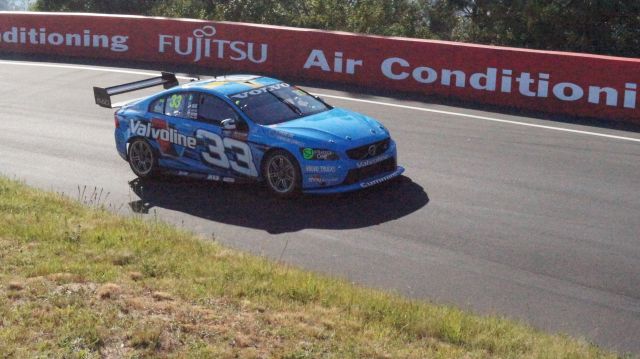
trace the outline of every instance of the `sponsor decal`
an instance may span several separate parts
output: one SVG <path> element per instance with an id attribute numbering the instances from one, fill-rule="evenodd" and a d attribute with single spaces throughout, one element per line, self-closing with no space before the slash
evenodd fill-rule
<path id="1" fill-rule="evenodd" d="M 329 150 L 321 149 L 314 149 L 305 147 L 300 149 L 302 155 L 305 160 L 317 160 L 321 161 L 326 160 L 334 161 L 339 159 L 339 156 L 334 152 Z"/>
<path id="2" fill-rule="evenodd" d="M 212 175 L 210 174 L 205 177 L 206 180 L 213 181 L 220 181 L 228 183 L 234 183 L 236 179 L 228 177 L 223 177 L 216 175 Z"/>
<path id="3" fill-rule="evenodd" d="M 399 175 L 399 171 L 397 171 L 393 173 L 378 179 L 372 181 L 361 183 L 361 188 L 365 188 L 373 186 L 389 180 L 398 176 Z"/>
<path id="4" fill-rule="evenodd" d="M 213 37 L 218 33 L 216 29 L 213 25 L 208 25 L 193 31 L 193 36 L 183 37 L 184 36 L 161 34 L 159 36 L 159 53 L 165 53 L 171 51 L 181 56 L 192 57 L 195 64 L 203 59 L 216 58 L 221 60 L 244 61 L 248 61 L 258 65 L 266 62 L 268 58 L 268 44 L 249 42 L 239 40 L 219 39 Z"/>
<path id="5" fill-rule="evenodd" d="M 637 92 L 638 84 L 634 82 L 626 82 L 624 89 L 611 87 L 591 85 L 584 87 L 571 82 L 554 82 L 549 73 L 515 72 L 511 69 L 501 69 L 489 67 L 483 72 L 469 73 L 459 69 L 438 69 L 426 66 L 412 66 L 407 60 L 397 57 L 384 59 L 381 65 L 381 72 L 388 79 L 399 81 L 409 80 L 426 85 L 437 85 L 449 87 L 468 88 L 479 91 L 497 92 L 508 94 L 514 93 L 528 98 L 554 98 L 561 101 L 574 102 L 586 99 L 588 103 L 597 105 L 604 104 L 608 106 L 635 109 L 637 102 Z"/>
<path id="6" fill-rule="evenodd" d="M 340 180 L 339 178 L 331 177 L 325 177 L 318 175 L 313 175 L 308 178 L 308 182 L 311 183 L 321 184 L 325 185 L 328 184 L 332 184 L 339 181 Z"/>
<path id="7" fill-rule="evenodd" d="M 358 162 L 357 162 L 356 166 L 359 168 L 366 167 L 383 161 L 391 157 L 392 156 L 388 154 L 386 155 L 385 155 L 370 159 Z"/>
<path id="8" fill-rule="evenodd" d="M 99 97 L 95 97 L 96 103 L 103 106 L 111 108 L 111 102 L 109 98 Z"/>
<path id="9" fill-rule="evenodd" d="M 314 156 L 314 150 L 310 148 L 304 148 L 303 151 L 303 157 L 308 160 L 312 159 Z"/>
<path id="10" fill-rule="evenodd" d="M 237 99 L 245 99 L 250 96 L 254 96 L 263 94 L 267 92 L 275 91 L 279 89 L 284 88 L 290 87 L 290 85 L 286 83 L 279 83 L 277 84 L 271 85 L 243 92 L 230 96 L 230 98 Z"/>
<path id="11" fill-rule="evenodd" d="M 305 166 L 305 172 L 310 173 L 333 173 L 337 172 L 337 167 L 333 166 Z"/>
<path id="12" fill-rule="evenodd" d="M 300 141 L 295 139 L 293 134 L 286 132 L 276 130 L 272 129 L 267 129 L 266 131 L 266 135 L 274 138 L 275 139 L 301 147 L 303 147 L 304 143 Z"/>
<path id="13" fill-rule="evenodd" d="M 247 132 L 243 132 L 235 130 L 223 130 L 223 135 L 226 137 L 230 137 L 234 139 L 246 142 L 248 139 L 249 135 Z"/>
<path id="14" fill-rule="evenodd" d="M 298 146 L 303 146 L 304 144 L 303 142 L 293 139 L 290 137 L 279 136 L 275 136 L 275 139 L 281 140 L 281 141 L 292 144 Z"/>
<path id="15" fill-rule="evenodd" d="M 80 47 L 97 49 L 104 48 L 114 52 L 126 52 L 130 49 L 127 44 L 128 36 L 118 35 L 94 34 L 91 30 L 87 29 L 78 32 L 70 33 L 50 32 L 44 27 L 38 28 L 14 27 L 8 30 L 0 33 L 0 42 L 8 44 L 51 46 Z"/>
<path id="16" fill-rule="evenodd" d="M 267 135 L 272 136 L 277 136 L 289 138 L 291 139 L 295 137 L 294 134 L 277 130 L 273 129 L 266 129 Z"/>
<path id="17" fill-rule="evenodd" d="M 195 137 L 187 136 L 179 133 L 176 129 L 170 128 L 155 128 L 149 123 L 138 121 L 130 120 L 130 129 L 131 133 L 136 135 L 154 139 L 159 141 L 163 141 L 193 149 L 196 148 L 197 141 Z"/>
<path id="18" fill-rule="evenodd" d="M 315 159 L 320 160 L 329 160 L 336 159 L 335 156 L 336 156 L 334 152 L 333 151 L 325 150 L 315 150 Z"/>

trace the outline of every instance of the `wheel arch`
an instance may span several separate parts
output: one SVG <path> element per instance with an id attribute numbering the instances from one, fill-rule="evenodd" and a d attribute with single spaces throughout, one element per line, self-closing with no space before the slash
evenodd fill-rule
<path id="1" fill-rule="evenodd" d="M 299 196 L 302 192 L 302 187 L 304 182 L 302 169 L 300 161 L 296 155 L 286 148 L 278 147 L 274 147 L 266 151 L 260 165 L 261 175 L 266 185 L 271 191 L 273 193 L 282 198 L 289 198 Z M 269 159 L 273 154 L 278 152 L 282 155 L 286 155 L 292 163 L 297 178 L 291 190 L 287 192 L 282 192 L 274 190 L 266 172 L 266 166 Z"/>
<path id="2" fill-rule="evenodd" d="M 295 160 L 299 170 L 301 174 L 302 173 L 302 169 L 300 163 L 300 162 L 295 154 L 291 151 L 285 147 L 280 146 L 276 146 L 268 149 L 263 155 L 260 164 L 260 176 L 263 177 L 263 181 L 264 179 L 264 166 L 266 165 L 266 161 L 272 153 L 279 151 L 283 151 L 291 155 Z"/>
<path id="3" fill-rule="evenodd" d="M 125 143 L 125 148 L 126 160 L 129 161 L 129 147 L 132 142 L 138 139 L 141 139 L 149 143 L 149 144 L 157 158 L 159 158 L 159 152 L 155 146 L 151 143 L 147 137 L 143 136 L 136 135 L 134 136 L 129 137 Z"/>

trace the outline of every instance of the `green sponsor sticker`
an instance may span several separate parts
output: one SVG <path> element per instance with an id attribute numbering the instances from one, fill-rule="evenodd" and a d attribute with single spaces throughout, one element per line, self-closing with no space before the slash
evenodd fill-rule
<path id="1" fill-rule="evenodd" d="M 312 159 L 314 156 L 314 150 L 310 148 L 304 148 L 303 151 L 303 157 L 308 160 Z"/>

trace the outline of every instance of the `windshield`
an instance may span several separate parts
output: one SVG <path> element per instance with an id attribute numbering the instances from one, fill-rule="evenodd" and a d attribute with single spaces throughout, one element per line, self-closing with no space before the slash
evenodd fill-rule
<path id="1" fill-rule="evenodd" d="M 284 83 L 276 84 L 228 96 L 250 119 L 259 124 L 266 125 L 276 124 L 315 114 L 329 110 L 331 107 L 304 91 L 288 84 Z"/>

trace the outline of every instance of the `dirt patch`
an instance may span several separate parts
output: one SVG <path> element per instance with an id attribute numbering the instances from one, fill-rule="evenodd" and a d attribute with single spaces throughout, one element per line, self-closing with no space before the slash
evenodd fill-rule
<path id="1" fill-rule="evenodd" d="M 104 359 L 115 359 L 126 358 L 131 357 L 133 353 L 133 349 L 124 343 L 120 341 L 113 341 L 104 344 L 100 351 L 100 356 Z"/>
<path id="2" fill-rule="evenodd" d="M 10 281 L 8 284 L 8 289 L 14 291 L 22 291 L 25 287 L 24 283 L 19 281 Z"/>
<path id="3" fill-rule="evenodd" d="M 96 292 L 97 286 L 95 283 L 69 283 L 57 286 L 54 290 L 55 293 L 61 295 L 66 295 L 79 293 L 81 292 L 92 293 Z"/>
<path id="4" fill-rule="evenodd" d="M 62 283 L 81 283 L 85 281 L 83 277 L 81 275 L 70 273 L 64 272 L 60 272 L 62 273 L 56 273 L 45 276 L 47 277 L 45 278 L 49 280 L 59 284 Z"/>
<path id="5" fill-rule="evenodd" d="M 97 297 L 100 299 L 113 299 L 117 298 L 122 291 L 121 287 L 119 285 L 112 283 L 107 283 L 103 285 L 97 290 Z"/>
<path id="6" fill-rule="evenodd" d="M 170 293 L 158 291 L 152 293 L 152 297 L 157 301 L 171 301 L 174 299 L 173 298 Z"/>
<path id="7" fill-rule="evenodd" d="M 143 279 L 144 277 L 144 275 L 140 272 L 129 272 L 128 274 L 130 279 L 131 279 L 134 281 L 139 281 Z"/>
<path id="8" fill-rule="evenodd" d="M 133 263 L 135 260 L 135 255 L 131 252 L 123 252 L 119 253 L 115 253 L 111 254 L 110 253 L 111 261 L 114 265 L 120 266 L 124 266 Z"/>
<path id="9" fill-rule="evenodd" d="M 3 238 L 0 238 L 0 250 L 7 248 L 8 248 L 14 245 L 12 241 L 7 240 Z"/>

